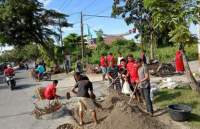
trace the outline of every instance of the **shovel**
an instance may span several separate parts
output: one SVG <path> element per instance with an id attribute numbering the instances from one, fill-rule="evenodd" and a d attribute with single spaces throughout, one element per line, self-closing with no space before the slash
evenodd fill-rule
<path id="1" fill-rule="evenodd" d="M 138 84 L 134 87 L 134 91 L 131 93 L 130 98 L 128 104 L 130 104 L 132 99 L 133 99 L 133 97 L 137 90 Z"/>

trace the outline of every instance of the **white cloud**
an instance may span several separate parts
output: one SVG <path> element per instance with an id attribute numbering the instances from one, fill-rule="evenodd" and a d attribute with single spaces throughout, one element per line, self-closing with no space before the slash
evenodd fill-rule
<path id="1" fill-rule="evenodd" d="M 53 0 L 39 0 L 39 2 L 43 3 L 46 8 Z"/>

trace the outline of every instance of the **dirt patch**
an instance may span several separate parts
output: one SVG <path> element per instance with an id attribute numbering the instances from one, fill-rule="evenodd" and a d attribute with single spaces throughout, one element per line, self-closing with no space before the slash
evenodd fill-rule
<path id="1" fill-rule="evenodd" d="M 115 93 L 113 93 L 108 96 L 104 99 L 106 100 L 101 103 L 102 107 L 102 109 L 97 109 L 97 113 L 98 121 L 99 121 L 98 125 L 94 126 L 93 122 L 92 124 L 91 114 L 87 113 L 85 116 L 84 120 L 85 124 L 82 128 L 91 129 L 168 129 L 172 128 L 170 127 L 156 119 L 156 118 L 150 116 L 146 114 L 141 112 L 137 107 L 138 106 L 131 105 L 131 106 L 127 104 L 129 97 L 127 96 L 122 96 Z M 78 116 L 76 114 L 74 118 L 78 120 Z"/>
<path id="2" fill-rule="evenodd" d="M 68 123 L 61 125 L 55 129 L 80 129 L 80 128 Z"/>

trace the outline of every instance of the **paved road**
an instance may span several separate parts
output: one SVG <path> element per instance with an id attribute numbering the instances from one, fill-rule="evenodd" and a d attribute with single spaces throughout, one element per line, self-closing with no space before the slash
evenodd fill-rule
<path id="1" fill-rule="evenodd" d="M 12 91 L 10 91 L 5 83 L 1 83 L 0 86 L 0 129 L 47 129 L 51 125 L 52 121 L 37 120 L 32 117 L 34 116 L 31 116 L 31 112 L 33 108 L 32 99 L 33 91 L 36 86 L 40 84 L 38 82 L 38 84 L 33 81 L 33 80 L 29 78 L 29 74 L 25 71 L 18 71 L 16 74 L 17 86 L 16 90 Z M 1 75 L 0 79 L 2 79 Z"/>
<path id="2" fill-rule="evenodd" d="M 51 82 L 46 82 L 44 81 L 39 83 L 32 80 L 29 75 L 28 72 L 24 71 L 18 71 L 16 74 L 17 87 L 16 90 L 12 91 L 10 90 L 6 84 L 7 83 L 1 83 L 1 79 L 4 77 L 0 76 L 0 129 L 56 129 L 60 123 L 64 123 L 71 120 L 72 119 L 67 116 L 63 117 L 59 119 L 51 120 L 36 120 L 31 114 L 32 111 L 34 107 L 33 106 L 32 101 L 33 103 L 32 97 L 34 92 L 34 88 L 38 86 L 44 86 Z M 73 76 L 69 75 L 70 76 L 66 76 L 66 74 L 61 74 L 53 76 L 53 79 L 58 79 L 59 81 L 57 93 L 62 96 L 64 96 L 66 92 L 66 90 L 71 90 L 71 89 L 74 84 L 74 80 Z M 103 87 L 104 83 L 98 80 L 102 80 L 100 75 L 93 76 L 95 75 L 89 75 L 89 77 L 93 82 L 95 92 L 97 96 L 100 96 L 106 93 L 105 92 L 106 87 Z"/>

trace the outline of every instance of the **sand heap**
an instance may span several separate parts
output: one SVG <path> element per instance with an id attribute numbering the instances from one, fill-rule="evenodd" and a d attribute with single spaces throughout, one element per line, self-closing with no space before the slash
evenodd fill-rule
<path id="1" fill-rule="evenodd" d="M 85 125 L 87 128 L 88 129 L 165 129 L 168 127 L 167 126 L 154 118 L 146 114 L 142 113 L 141 112 L 137 107 L 138 106 L 129 106 L 127 103 L 129 99 L 129 97 L 123 96 L 119 96 L 114 93 L 105 98 L 107 99 L 103 102 L 102 103 L 103 110 L 98 110 L 97 115 L 98 115 L 99 123 L 95 128 L 93 124 Z"/>
<path id="2" fill-rule="evenodd" d="M 84 128 L 85 129 L 168 129 L 170 128 L 163 123 L 159 121 L 155 118 L 141 112 L 137 107 L 133 105 L 131 106 L 127 104 L 129 97 L 125 96 L 120 96 L 115 93 L 113 93 L 108 96 L 105 99 L 101 104 L 101 105 L 103 109 L 97 109 L 97 115 L 99 122 L 99 124 L 95 126 L 94 125 L 92 122 L 91 115 L 92 114 L 88 113 L 86 114 L 84 120 L 85 124 L 82 128 L 81 126 L 80 129 Z M 77 114 L 74 116 L 77 121 L 78 121 L 78 117 Z M 67 129 L 69 128 L 64 128 Z"/>

